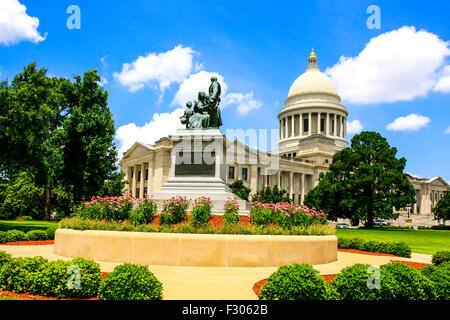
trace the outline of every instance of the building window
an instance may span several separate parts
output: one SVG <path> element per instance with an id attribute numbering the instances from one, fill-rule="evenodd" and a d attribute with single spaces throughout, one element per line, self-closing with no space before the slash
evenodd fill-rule
<path id="1" fill-rule="evenodd" d="M 138 171 L 138 175 L 137 180 L 139 183 L 141 179 L 141 171 Z"/>
<path id="2" fill-rule="evenodd" d="M 335 123 L 334 119 L 332 119 L 331 132 L 334 133 L 335 133 Z"/>
<path id="3" fill-rule="evenodd" d="M 149 176 L 149 169 L 146 169 L 145 174 L 145 180 L 148 180 Z"/>
<path id="4" fill-rule="evenodd" d="M 271 176 L 267 175 L 267 186 L 271 185 L 270 184 L 270 177 Z"/>
<path id="5" fill-rule="evenodd" d="M 293 153 L 293 157 L 295 158 L 296 157 L 296 153 Z"/>
<path id="6" fill-rule="evenodd" d="M 301 194 L 299 194 L 298 197 L 298 204 L 301 204 Z"/>
<path id="7" fill-rule="evenodd" d="M 137 198 L 140 196 L 140 190 L 138 187 L 136 190 L 136 194 L 133 196 Z"/>
<path id="8" fill-rule="evenodd" d="M 304 118 L 306 119 L 303 119 L 303 129 L 304 127 L 303 131 L 305 132 L 308 132 L 309 130 L 309 123 L 308 118 Z"/>
<path id="9" fill-rule="evenodd" d="M 131 178 L 133 178 L 134 174 L 134 170 L 131 170 Z"/>
<path id="10" fill-rule="evenodd" d="M 320 131 L 325 131 L 325 120 L 326 119 L 322 118 L 320 120 Z"/>
<path id="11" fill-rule="evenodd" d="M 248 178 L 248 169 L 246 168 L 242 168 L 242 180 L 246 181 Z"/>
<path id="12" fill-rule="evenodd" d="M 144 197 L 147 195 L 148 191 L 147 187 L 144 187 Z"/>
<path id="13" fill-rule="evenodd" d="M 283 184 L 282 181 L 282 177 L 280 173 L 280 183 L 279 188 L 281 188 Z"/>
<path id="14" fill-rule="evenodd" d="M 228 178 L 230 179 L 234 179 L 235 177 L 235 170 L 234 166 L 229 166 Z"/>

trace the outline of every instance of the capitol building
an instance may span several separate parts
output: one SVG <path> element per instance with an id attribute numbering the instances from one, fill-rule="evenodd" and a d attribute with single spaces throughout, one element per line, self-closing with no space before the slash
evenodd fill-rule
<path id="1" fill-rule="evenodd" d="M 279 126 L 279 140 L 277 150 L 266 152 L 251 148 L 239 140 L 226 140 L 227 153 L 233 156 L 226 156 L 226 183 L 229 184 L 237 180 L 243 180 L 253 193 L 267 186 L 277 185 L 287 191 L 289 198 L 300 205 L 308 192 L 318 184 L 320 173 L 327 171 L 334 154 L 348 146 L 347 133 L 347 121 L 348 113 L 346 107 L 340 103 L 341 99 L 332 80 L 318 68 L 318 59 L 313 50 L 307 60 L 308 64 L 305 72 L 296 79 L 289 90 L 284 106 L 278 114 Z M 171 156 L 173 144 L 170 137 L 164 137 L 152 144 L 146 144 L 137 141 L 129 150 L 124 153 L 120 165 L 128 183 L 125 187 L 136 197 L 142 198 L 147 193 L 160 191 L 171 175 L 173 157 Z M 421 178 L 405 173 L 416 190 L 416 204 L 410 208 L 396 208 L 403 215 L 411 214 L 426 217 L 430 220 L 432 208 L 450 186 L 444 179 L 437 177 L 431 179 Z"/>

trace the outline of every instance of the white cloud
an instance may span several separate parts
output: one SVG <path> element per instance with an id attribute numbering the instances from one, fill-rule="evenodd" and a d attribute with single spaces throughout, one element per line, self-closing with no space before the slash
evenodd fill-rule
<path id="1" fill-rule="evenodd" d="M 445 134 L 450 134 L 450 125 L 449 127 L 447 127 L 446 131 L 445 129 Z"/>
<path id="2" fill-rule="evenodd" d="M 101 76 L 101 79 L 98 84 L 101 86 L 107 85 L 108 83 L 108 81 L 106 77 Z"/>
<path id="3" fill-rule="evenodd" d="M 131 123 L 119 127 L 116 132 L 116 138 L 119 142 L 119 157 L 121 158 L 124 152 L 125 152 L 137 141 L 144 143 L 152 144 L 161 138 L 175 133 L 177 128 L 182 128 L 185 126 L 181 124 L 179 117 L 183 115 L 184 109 L 182 108 L 178 108 L 169 113 L 154 114 L 152 120 L 141 127 L 136 126 L 136 123 Z"/>
<path id="4" fill-rule="evenodd" d="M 158 54 L 154 53 L 150 53 L 145 56 L 139 56 L 136 60 L 131 63 L 127 63 L 123 64 L 121 73 L 116 72 L 112 75 L 118 80 L 121 85 L 128 87 L 130 92 L 135 92 L 147 85 L 152 86 L 156 81 L 159 85 L 159 90 L 163 93 L 173 83 L 182 83 L 190 73 L 193 67 L 193 59 L 194 51 L 189 47 L 184 47 L 178 44 L 174 49 Z M 195 68 L 200 68 L 197 64 Z"/>
<path id="5" fill-rule="evenodd" d="M 385 33 L 371 39 L 362 51 L 355 57 L 341 57 L 336 64 L 325 71 L 335 83 L 339 93 L 343 99 L 353 103 L 364 104 L 403 101 L 411 100 L 417 97 L 424 96 L 435 87 L 439 77 L 440 68 L 442 67 L 446 57 L 450 55 L 449 43 L 440 39 L 437 35 L 424 30 L 416 31 L 414 26 L 406 26 L 399 29 Z"/>
<path id="6" fill-rule="evenodd" d="M 359 120 L 352 120 L 354 121 L 347 122 L 347 131 L 349 134 L 353 134 L 358 133 L 362 131 L 363 127 Z"/>
<path id="7" fill-rule="evenodd" d="M 7 45 L 15 44 L 21 41 L 30 41 L 36 43 L 38 43 L 45 40 L 47 33 L 43 36 L 38 32 L 39 22 L 38 18 L 27 15 L 26 10 L 27 10 L 26 6 L 21 4 L 18 0 L 0 0 L 0 43 Z"/>
<path id="8" fill-rule="evenodd" d="M 442 69 L 441 76 L 433 89 L 435 91 L 446 93 L 449 93 L 450 91 L 450 66 L 446 66 Z"/>
<path id="9" fill-rule="evenodd" d="M 198 92 L 203 91 L 208 94 L 208 90 L 211 83 L 211 77 L 216 75 L 218 81 L 221 85 L 221 95 L 222 97 L 226 94 L 227 90 L 227 85 L 224 80 L 223 76 L 219 74 L 214 72 L 201 71 L 191 75 L 186 79 L 182 82 L 171 103 L 172 106 L 176 105 L 184 107 L 187 101 L 191 101 L 198 100 Z"/>
<path id="10" fill-rule="evenodd" d="M 431 121 L 428 117 L 416 114 L 413 113 L 404 117 L 400 117 L 396 118 L 393 122 L 389 123 L 386 127 L 388 130 L 395 131 L 416 131 L 424 127 Z"/>
<path id="11" fill-rule="evenodd" d="M 251 110 L 255 110 L 260 108 L 263 104 L 258 100 L 254 99 L 254 95 L 253 92 L 251 92 L 246 94 L 238 93 L 231 93 L 226 96 L 225 97 L 223 103 L 224 106 L 235 104 L 237 105 L 237 111 L 239 115 L 244 115 L 248 114 Z"/>

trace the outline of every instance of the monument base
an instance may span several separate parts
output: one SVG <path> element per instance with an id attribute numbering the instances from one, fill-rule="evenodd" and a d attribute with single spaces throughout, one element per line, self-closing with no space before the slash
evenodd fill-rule
<path id="1" fill-rule="evenodd" d="M 160 201 L 167 200 L 173 197 L 184 196 L 192 201 L 202 196 L 211 198 L 214 214 L 221 214 L 225 211 L 223 210 L 226 200 L 238 198 L 225 183 L 226 167 L 226 139 L 224 134 L 218 129 L 178 129 L 177 132 L 169 137 L 173 143 L 171 158 L 172 163 L 170 176 L 166 182 L 162 186 L 160 191 L 151 192 L 150 194 L 155 200 Z M 248 214 L 250 207 L 248 201 L 237 199 L 240 210 L 240 214 Z"/>

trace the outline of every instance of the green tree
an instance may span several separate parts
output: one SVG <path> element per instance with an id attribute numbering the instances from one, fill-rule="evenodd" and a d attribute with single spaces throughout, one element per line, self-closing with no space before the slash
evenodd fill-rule
<path id="1" fill-rule="evenodd" d="M 252 197 L 252 201 L 258 201 L 263 203 L 267 203 L 272 202 L 272 203 L 285 202 L 293 202 L 290 198 L 285 196 L 286 193 L 287 195 L 287 191 L 283 189 L 278 189 L 280 188 L 276 185 L 272 188 L 269 186 L 259 191 L 254 195 Z"/>
<path id="2" fill-rule="evenodd" d="M 0 205 L 0 219 L 12 219 L 21 216 L 31 216 L 35 219 L 39 219 L 42 218 L 42 206 L 40 205 L 43 201 L 43 186 L 36 186 L 35 182 L 35 178 L 33 174 L 25 172 L 22 172 L 15 176 L 13 181 L 3 186 L 0 190 L 2 190 L 2 202 Z"/>
<path id="3" fill-rule="evenodd" d="M 98 85 L 100 78 L 96 70 L 86 72 L 83 78 L 76 76 L 75 82 L 62 78 L 48 78 L 46 69 L 37 69 L 36 63 L 31 63 L 13 79 L 10 85 L 6 81 L 0 82 L 0 157 L 0 175 L 2 182 L 11 183 L 20 172 L 26 171 L 34 177 L 36 186 L 43 186 L 43 201 L 35 204 L 42 209 L 44 219 L 49 219 L 52 209 L 68 211 L 73 202 L 105 192 L 118 192 L 122 182 L 117 166 L 117 150 L 113 142 L 115 130 L 111 112 L 107 106 L 108 92 Z"/>
<path id="4" fill-rule="evenodd" d="M 47 77 L 47 69 L 37 69 L 35 61 L 29 65 L 12 80 L 11 85 L 4 81 L 0 86 L 0 150 L 0 168 L 2 175 L 12 181 L 19 172 L 24 171 L 31 173 L 35 178 L 36 185 L 44 186 L 44 202 L 42 207 L 44 218 L 49 218 L 50 189 L 51 184 L 55 182 L 59 168 L 61 168 L 61 153 L 58 139 L 62 121 L 61 112 L 64 107 L 64 98 L 59 90 L 62 79 Z"/>
<path id="5" fill-rule="evenodd" d="M 443 196 L 432 210 L 436 220 L 443 220 L 444 223 L 446 219 L 447 220 L 450 220 L 450 189 L 445 191 Z"/>
<path id="6" fill-rule="evenodd" d="M 112 114 L 107 105 L 108 93 L 104 88 L 98 85 L 100 78 L 96 70 L 85 72 L 83 79 L 76 75 L 74 83 L 67 83 L 63 90 L 67 101 L 70 116 L 65 119 L 62 125 L 64 129 L 63 134 L 64 147 L 63 160 L 64 164 L 62 177 L 66 185 L 72 186 L 71 192 L 75 202 L 80 201 L 84 198 L 89 198 L 102 192 L 105 182 L 117 179 L 117 150 L 113 142 L 115 131 Z"/>
<path id="7" fill-rule="evenodd" d="M 236 181 L 228 185 L 232 189 L 232 192 L 240 198 L 244 200 L 248 200 L 251 190 L 251 189 L 245 186 L 242 180 L 236 180 Z"/>
<path id="8" fill-rule="evenodd" d="M 322 209 L 333 217 L 340 217 L 353 219 L 358 218 L 364 220 L 366 227 L 373 228 L 373 219 L 378 218 L 390 219 L 397 218 L 398 215 L 394 213 L 394 208 L 402 208 L 415 202 L 415 190 L 403 172 L 406 162 L 405 158 L 396 158 L 397 149 L 389 145 L 386 139 L 376 132 L 362 132 L 352 138 L 350 147 L 342 150 L 334 155 L 332 163 L 327 174 L 321 174 L 318 186 L 309 192 L 305 200 L 306 205 Z"/>

